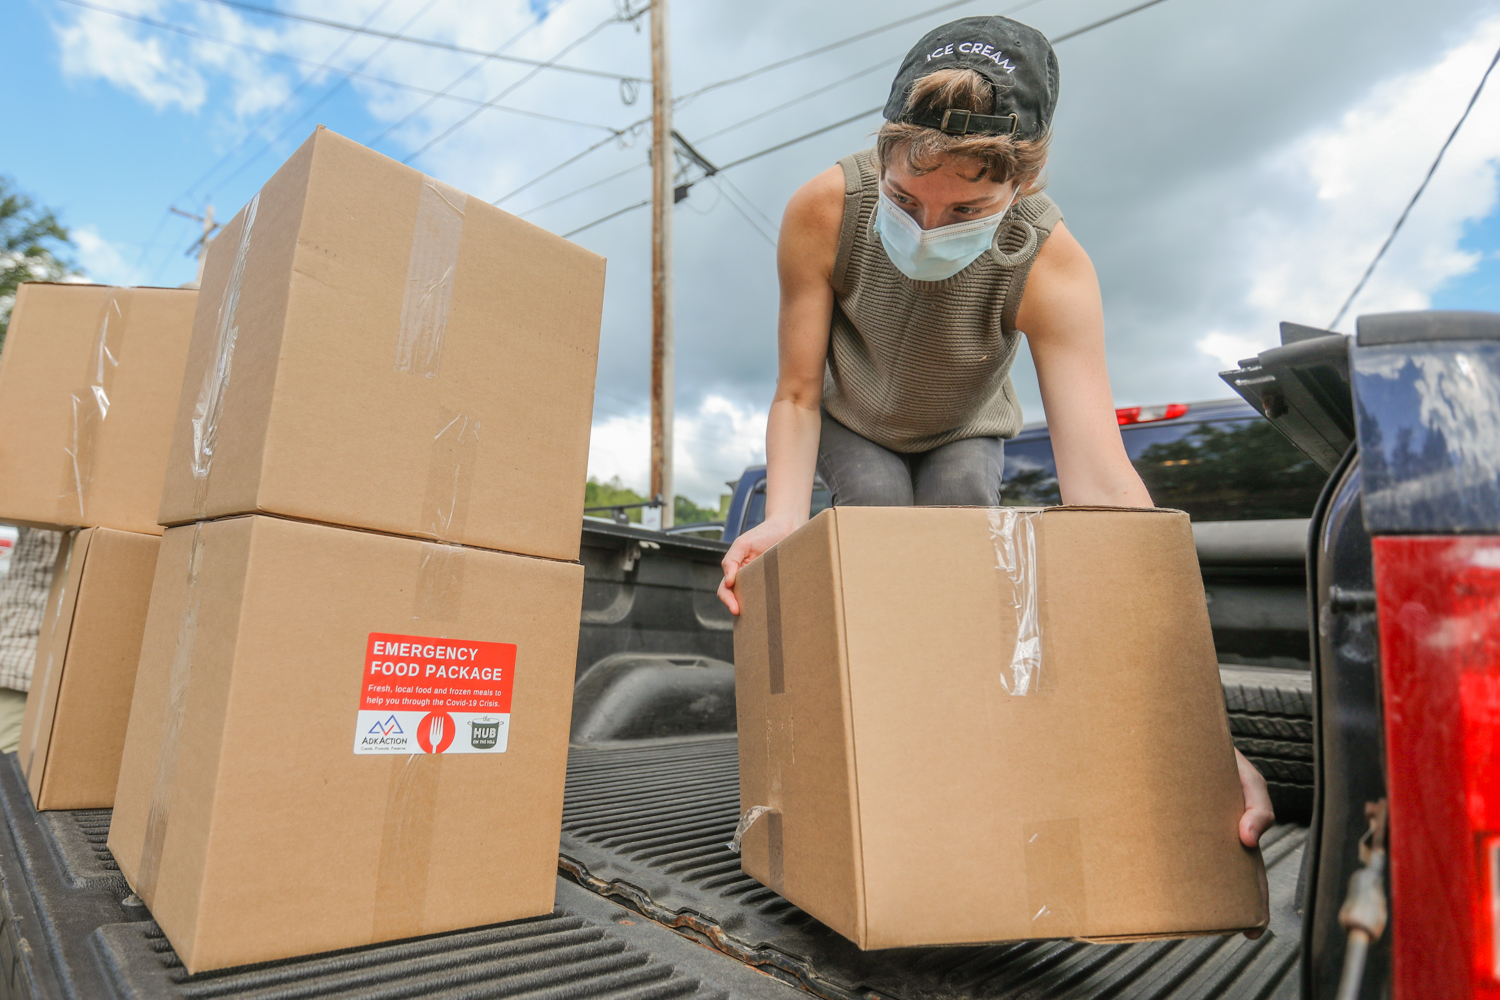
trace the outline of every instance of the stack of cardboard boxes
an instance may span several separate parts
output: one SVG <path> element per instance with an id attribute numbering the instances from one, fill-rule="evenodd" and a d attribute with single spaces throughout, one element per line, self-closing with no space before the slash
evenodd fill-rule
<path id="1" fill-rule="evenodd" d="M 64 453 L 84 472 L 83 516 L 45 494 L 35 516 L 12 504 L 0 516 L 26 524 L 97 525 L 155 534 L 149 554 L 99 530 L 76 536 L 55 602 L 76 621 L 104 591 L 133 597 L 139 657 L 119 655 L 115 673 L 130 682 L 107 715 L 122 735 L 109 848 L 192 973 L 543 914 L 553 906 L 583 566 L 577 560 L 604 277 L 604 259 L 320 127 L 219 235 L 208 252 L 196 313 L 186 291 L 176 350 L 153 369 L 157 425 L 125 424 L 126 361 L 114 372 L 106 430 L 149 438 L 160 459 L 130 480 L 150 496 L 119 522 L 86 516 L 105 505 L 117 451 L 58 443 L 67 413 L 37 412 L 25 430 L 57 468 L 27 470 L 28 480 L 66 483 Z M 27 288 L 12 338 L 37 325 L 45 289 Z M 138 289 L 123 349 L 146 348 Z M 83 344 L 82 353 L 135 360 L 110 339 Z M 7 377 L 25 345 L 14 340 L 6 352 Z M 1 385 L 0 405 L 20 405 L 12 386 Z"/>
<path id="2" fill-rule="evenodd" d="M 157 514 L 197 295 L 192 290 L 35 283 L 18 289 L 0 371 L 0 520 L 38 528 L 66 530 L 41 631 L 18 755 L 35 803 L 39 809 L 99 808 L 111 806 L 160 537 Z"/>
<path id="3" fill-rule="evenodd" d="M 163 537 L 108 843 L 116 859 L 190 971 L 252 963 L 551 912 L 583 569 L 577 559 L 604 274 L 602 258 L 320 127 L 225 228 L 208 255 L 161 500 Z"/>

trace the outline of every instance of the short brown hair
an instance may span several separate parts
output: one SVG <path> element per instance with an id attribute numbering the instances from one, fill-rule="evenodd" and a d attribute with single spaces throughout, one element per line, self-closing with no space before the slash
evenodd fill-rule
<path id="1" fill-rule="evenodd" d="M 945 158 L 955 156 L 974 160 L 980 167 L 979 179 L 988 178 L 1003 184 L 1011 180 L 1025 181 L 1028 193 L 1041 190 L 1040 172 L 1045 164 L 1051 137 L 1050 130 L 1033 140 L 1018 140 L 1009 135 L 953 135 L 933 128 L 904 122 L 886 122 L 877 133 L 876 156 L 882 171 L 900 154 L 907 170 L 919 175 L 937 169 Z M 972 69 L 943 69 L 918 79 L 907 97 L 905 112 L 939 116 L 947 109 L 959 109 L 987 115 L 995 113 L 995 96 L 991 84 Z"/>

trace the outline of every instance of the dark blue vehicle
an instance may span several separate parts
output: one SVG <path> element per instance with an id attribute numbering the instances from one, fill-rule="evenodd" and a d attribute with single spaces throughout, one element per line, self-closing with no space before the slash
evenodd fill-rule
<path id="1" fill-rule="evenodd" d="M 1128 454 L 1158 505 L 1187 511 L 1195 522 L 1308 519 L 1327 475 L 1242 399 L 1121 408 L 1116 413 Z M 1007 444 L 1002 502 L 1009 505 L 1042 506 L 1061 504 L 1051 442 L 1045 422 L 1029 424 Z M 735 488 L 721 540 L 728 542 L 765 519 L 765 465 L 746 468 Z M 829 505 L 829 490 L 819 481 L 815 485 L 811 511 L 814 515 Z"/>

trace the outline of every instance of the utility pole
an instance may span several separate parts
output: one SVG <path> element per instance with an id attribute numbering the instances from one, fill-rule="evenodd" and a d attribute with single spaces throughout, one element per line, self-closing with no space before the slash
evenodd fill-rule
<path id="1" fill-rule="evenodd" d="M 201 287 L 201 283 L 208 245 L 215 231 L 222 227 L 214 222 L 214 211 L 211 200 L 206 200 L 205 215 L 200 216 L 180 210 L 174 206 L 170 208 L 170 212 L 201 222 L 203 229 L 201 237 L 187 249 L 187 255 L 193 255 L 196 251 L 197 261 L 197 273 L 193 284 L 195 288 Z"/>
<path id="2" fill-rule="evenodd" d="M 653 499 L 660 499 L 660 526 L 664 529 L 673 525 L 674 486 L 673 481 L 674 352 L 673 337 L 672 230 L 675 163 L 672 133 L 667 0 L 651 0 L 651 54 L 653 93 L 652 361 L 651 366 L 651 460 L 650 489 Z"/>

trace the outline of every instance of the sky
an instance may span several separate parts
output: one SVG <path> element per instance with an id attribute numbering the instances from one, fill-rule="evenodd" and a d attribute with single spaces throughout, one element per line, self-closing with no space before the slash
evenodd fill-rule
<path id="1" fill-rule="evenodd" d="M 0 144 L 0 171 L 57 212 L 75 236 L 77 264 L 102 283 L 176 285 L 194 278 L 197 224 L 168 210 L 230 217 L 319 123 L 562 235 L 649 198 L 649 21 L 642 0 L 308 0 L 83 0 L 0 0 L 0 61 L 13 77 Z M 1500 0 L 1168 0 L 1058 45 L 1062 84 L 1046 188 L 1093 259 L 1103 291 L 1112 386 L 1119 406 L 1227 397 L 1217 372 L 1276 343 L 1278 320 L 1329 325 L 1420 182 L 1500 45 Z M 1008 6 L 935 0 L 674 0 L 669 8 L 674 125 L 709 161 L 722 166 L 883 104 L 898 60 L 925 31 L 957 16 L 1009 12 L 1054 37 L 1136 6 L 1137 0 L 1010 0 Z M 872 114 L 699 181 L 675 209 L 676 491 L 709 506 L 746 465 L 764 460 L 765 417 L 776 379 L 774 236 L 787 198 L 806 180 L 869 142 L 880 118 Z M 1500 310 L 1500 76 L 1497 71 L 1394 244 L 1339 328 L 1349 332 L 1358 314 L 1420 307 Z M 648 456 L 650 215 L 637 207 L 570 237 L 609 260 L 589 473 L 645 490 Z M 500 54 L 490 59 L 258 12 L 250 6 Z M 1013 374 L 1028 421 L 1044 418 L 1034 372 L 1024 351 Z M 558 63 L 542 69 L 502 57 Z"/>

